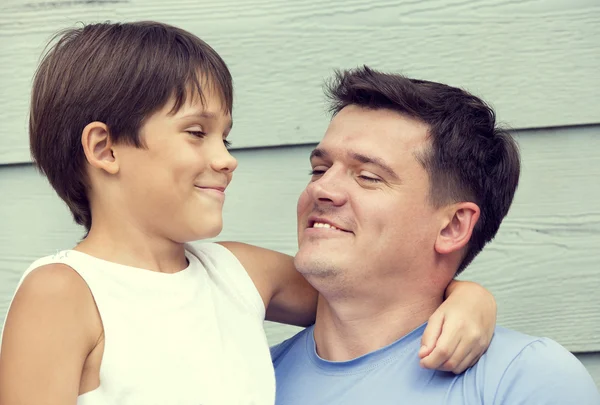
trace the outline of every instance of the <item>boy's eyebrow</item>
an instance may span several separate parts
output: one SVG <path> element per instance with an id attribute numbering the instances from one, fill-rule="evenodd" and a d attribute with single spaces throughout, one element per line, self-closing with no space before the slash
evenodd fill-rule
<path id="1" fill-rule="evenodd" d="M 207 111 L 203 111 L 199 113 L 193 113 L 187 114 L 181 117 L 179 117 L 179 119 L 183 119 L 195 117 L 203 118 L 213 120 L 217 120 L 217 114 Z M 231 118 L 229 122 L 228 128 L 230 131 L 233 126 L 233 121 Z"/>

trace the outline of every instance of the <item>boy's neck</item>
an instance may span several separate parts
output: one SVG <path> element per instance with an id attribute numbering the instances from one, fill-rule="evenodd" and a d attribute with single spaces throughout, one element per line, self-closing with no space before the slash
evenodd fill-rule
<path id="1" fill-rule="evenodd" d="M 184 251 L 184 245 L 167 239 L 151 235 L 130 223 L 110 224 L 98 220 L 93 224 L 87 237 L 74 248 L 79 251 L 101 259 L 124 265 L 147 269 L 153 271 L 168 273 L 174 273 L 186 268 L 188 264 Z"/>

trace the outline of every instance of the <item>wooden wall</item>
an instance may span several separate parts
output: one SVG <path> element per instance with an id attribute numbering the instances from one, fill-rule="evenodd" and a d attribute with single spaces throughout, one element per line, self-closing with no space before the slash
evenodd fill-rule
<path id="1" fill-rule="evenodd" d="M 234 144 L 240 164 L 226 204 L 225 229 L 220 239 L 243 241 L 293 254 L 295 250 L 295 200 L 308 180 L 308 154 L 328 125 L 320 86 L 333 70 L 367 64 L 373 67 L 464 87 L 488 100 L 496 108 L 500 120 L 514 128 L 523 154 L 523 174 L 516 201 L 497 238 L 462 276 L 482 283 L 498 297 L 500 323 L 527 333 L 552 337 L 579 356 L 600 385 L 600 146 L 600 68 L 600 4 L 597 0 L 463 1 L 453 0 L 401 1 L 332 0 L 326 3 L 310 0 L 292 2 L 265 0 L 196 1 L 120 0 L 5 0 L 0 7 L 0 174 L 0 323 L 21 272 L 36 258 L 73 245 L 83 233 L 72 222 L 65 207 L 30 164 L 27 140 L 27 110 L 31 79 L 46 41 L 59 29 L 83 22 L 155 19 L 188 29 L 207 41 L 224 57 L 232 71 L 236 85 Z M 272 344 L 291 334 L 295 330 L 268 323 L 267 330 Z"/>

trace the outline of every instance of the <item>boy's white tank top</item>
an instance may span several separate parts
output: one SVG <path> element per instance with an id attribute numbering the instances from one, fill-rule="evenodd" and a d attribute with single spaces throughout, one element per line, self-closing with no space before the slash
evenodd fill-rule
<path id="1" fill-rule="evenodd" d="M 275 379 L 268 346 L 263 328 L 265 310 L 263 302 L 251 279 L 236 257 L 225 247 L 212 243 L 205 243 L 194 246 L 186 245 L 186 253 L 189 263 L 187 268 L 172 275 L 121 265 L 96 258 L 77 251 L 68 250 L 35 261 L 25 273 L 21 281 L 35 268 L 52 263 L 64 263 L 78 272 L 90 288 L 101 316 L 105 334 L 105 345 L 100 372 L 100 387 L 78 397 L 77 405 L 158 405 L 275 404 Z"/>

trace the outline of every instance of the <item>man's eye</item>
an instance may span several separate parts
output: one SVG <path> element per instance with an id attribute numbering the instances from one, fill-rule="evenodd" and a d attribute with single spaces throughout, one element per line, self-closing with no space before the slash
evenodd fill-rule
<path id="1" fill-rule="evenodd" d="M 382 181 L 378 178 L 362 175 L 357 176 L 362 180 L 369 182 L 379 182 Z"/>
<path id="2" fill-rule="evenodd" d="M 325 172 L 325 170 L 317 169 L 313 169 L 308 173 L 312 176 L 319 176 L 324 174 Z"/>

